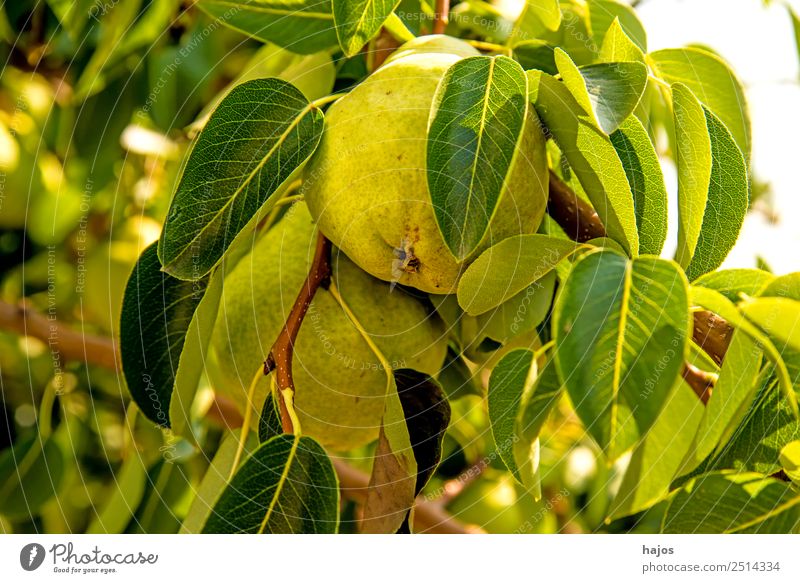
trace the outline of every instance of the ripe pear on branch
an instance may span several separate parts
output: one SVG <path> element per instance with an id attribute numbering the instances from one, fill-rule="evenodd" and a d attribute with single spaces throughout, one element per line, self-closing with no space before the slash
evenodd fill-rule
<path id="1" fill-rule="evenodd" d="M 436 220 L 428 188 L 426 169 L 427 133 L 431 109 L 439 82 L 449 67 L 464 57 L 475 56 L 479 52 L 463 41 L 445 36 L 419 37 L 402 46 L 375 72 L 348 94 L 332 105 L 326 115 L 326 127 L 320 144 L 306 169 L 303 191 L 310 210 L 322 232 L 360 267 L 375 277 L 411 286 L 430 293 L 454 293 L 459 276 L 473 258 L 486 248 L 512 235 L 535 232 L 542 218 L 547 200 L 547 171 L 545 139 L 534 113 L 530 112 L 523 131 L 523 137 L 493 218 L 481 243 L 466 261 L 458 262 L 445 243 Z"/>
<path id="2" fill-rule="evenodd" d="M 254 406 L 254 419 L 258 418 L 270 386 L 271 377 L 259 378 L 253 401 L 247 402 L 249 386 L 282 329 L 312 263 L 316 230 L 304 203 L 293 206 L 279 223 L 260 238 L 251 250 L 225 278 L 223 297 L 213 336 L 208 372 L 214 389 L 233 398 L 240 407 Z M 347 450 L 366 444 L 377 437 L 384 409 L 386 374 L 377 357 L 329 291 L 320 287 L 315 295 L 297 338 L 292 365 L 295 384 L 294 404 L 302 431 L 333 450 Z M 432 375 L 437 375 L 445 356 L 447 340 L 441 320 L 427 306 L 404 290 L 375 279 L 361 270 L 335 247 L 332 253 L 332 276 L 344 300 L 393 368 L 410 368 Z"/>

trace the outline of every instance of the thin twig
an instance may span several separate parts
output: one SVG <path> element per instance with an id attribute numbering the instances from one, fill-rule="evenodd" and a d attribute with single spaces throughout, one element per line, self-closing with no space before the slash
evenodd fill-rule
<path id="1" fill-rule="evenodd" d="M 576 195 L 551 169 L 549 175 L 549 190 L 548 213 L 562 228 L 570 238 L 578 242 L 583 243 L 596 238 L 606 237 L 606 230 L 598 214 L 591 205 Z"/>
<path id="2" fill-rule="evenodd" d="M 60 365 L 68 361 L 79 361 L 113 370 L 120 369 L 113 339 L 86 333 L 58 323 L 55 317 L 45 316 L 25 304 L 16 305 L 0 301 L 0 329 L 36 338 L 47 344 L 52 355 Z"/>
<path id="3" fill-rule="evenodd" d="M 433 34 L 444 34 L 448 21 L 450 5 L 450 0 L 436 0 L 433 28 Z"/>
<path id="4" fill-rule="evenodd" d="M 317 290 L 320 286 L 327 287 L 331 273 L 330 261 L 331 245 L 330 241 L 319 232 L 313 261 L 306 279 L 290 312 L 282 331 L 273 346 L 264 364 L 264 374 L 268 375 L 274 370 L 277 376 L 277 385 L 280 392 L 289 391 L 293 396 L 294 388 L 292 372 L 292 364 L 294 345 L 302 323 Z M 279 398 L 282 427 L 285 433 L 293 433 L 293 428 L 288 409 L 284 398 Z"/>

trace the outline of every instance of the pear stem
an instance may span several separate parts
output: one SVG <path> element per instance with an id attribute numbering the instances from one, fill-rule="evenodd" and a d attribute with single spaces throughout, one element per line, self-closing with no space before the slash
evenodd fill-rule
<path id="1" fill-rule="evenodd" d="M 331 268 L 330 263 L 331 243 L 322 233 L 318 233 L 315 254 L 307 277 L 294 303 L 283 328 L 264 363 L 264 374 L 268 375 L 274 370 L 276 374 L 276 379 L 279 390 L 282 395 L 288 391 L 289 395 L 294 395 L 294 385 L 292 371 L 292 364 L 294 345 L 302 323 L 317 290 L 321 286 L 326 289 L 330 282 Z M 290 434 L 294 432 L 293 424 L 284 397 L 279 400 L 282 427 L 285 433 Z"/>

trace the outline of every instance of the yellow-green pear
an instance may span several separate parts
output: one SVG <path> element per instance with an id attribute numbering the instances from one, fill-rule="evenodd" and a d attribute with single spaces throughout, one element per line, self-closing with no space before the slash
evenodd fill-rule
<path id="1" fill-rule="evenodd" d="M 251 252 L 237 263 L 224 280 L 222 302 L 212 338 L 208 371 L 211 384 L 216 390 L 233 397 L 242 408 L 246 406 L 248 389 L 281 330 L 307 275 L 315 250 L 316 231 L 306 206 L 300 202 L 291 207 L 284 218 L 256 242 Z M 384 408 L 387 377 L 379 359 L 329 291 L 321 287 L 317 291 L 298 334 L 293 361 L 293 376 L 295 383 L 295 407 L 303 434 L 312 436 L 332 450 L 347 450 L 364 445 L 377 437 Z M 353 264 L 345 255 L 334 248 L 332 254 L 332 278 L 346 304 L 393 368 L 412 368 L 433 376 L 438 373 L 445 356 L 447 341 L 442 322 L 427 306 L 404 290 L 373 278 Z M 261 377 L 252 403 L 254 418 L 258 418 L 270 386 L 269 377 Z"/>
<path id="2" fill-rule="evenodd" d="M 353 90 L 330 107 L 321 143 L 306 169 L 303 190 L 309 207 L 322 232 L 363 269 L 378 278 L 411 286 L 430 293 L 453 293 L 462 270 L 484 249 L 511 235 L 536 231 L 544 212 L 547 195 L 547 170 L 545 140 L 533 108 L 529 108 L 522 141 L 492 222 L 481 244 L 467 260 L 459 263 L 445 244 L 435 218 L 427 184 L 426 168 L 427 132 L 431 107 L 439 81 L 449 67 L 464 57 L 479 54 L 470 45 L 457 39 L 442 36 L 416 39 L 400 47 L 379 69 Z"/>

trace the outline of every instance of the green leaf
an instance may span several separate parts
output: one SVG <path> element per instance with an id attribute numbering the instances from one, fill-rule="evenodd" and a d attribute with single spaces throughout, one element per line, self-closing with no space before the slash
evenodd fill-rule
<path id="1" fill-rule="evenodd" d="M 750 120 L 744 93 L 742 86 L 728 65 L 716 55 L 698 48 L 684 48 L 659 50 L 649 54 L 647 58 L 655 76 L 671 84 L 680 83 L 688 87 L 692 92 L 722 123 L 730 132 L 743 155 L 745 160 L 749 160 L 751 148 L 750 127 Z"/>
<path id="2" fill-rule="evenodd" d="M 271 208 L 285 184 L 291 180 L 316 148 L 323 129 L 323 113 L 288 82 L 273 78 L 252 80 L 237 86 L 223 99 L 198 137 L 192 149 L 171 204 L 159 244 L 159 257 L 166 272 L 181 279 L 199 280 L 218 263 L 238 235 L 254 224 Z"/>
<path id="3" fill-rule="evenodd" d="M 610 137 L 612 143 L 623 165 L 633 195 L 640 248 L 642 254 L 660 254 L 667 236 L 668 213 L 667 192 L 658 156 L 645 128 L 635 116 L 629 116 Z"/>
<path id="4" fill-rule="evenodd" d="M 37 434 L 29 438 L 20 440 L 11 447 L 0 452 L 0 515 L 13 519 L 30 519 L 35 516 L 44 504 L 58 493 L 64 472 L 64 455 L 56 440 L 51 438 L 45 438 Z"/>
<path id="5" fill-rule="evenodd" d="M 653 424 L 664 405 L 682 367 L 690 324 L 687 285 L 683 272 L 672 262 L 650 257 L 629 260 L 613 251 L 601 250 L 583 256 L 574 266 L 555 305 L 554 314 L 555 357 L 559 372 L 580 418 L 611 461 L 615 460 L 637 442 Z"/>
<path id="6" fill-rule="evenodd" d="M 264 442 L 283 433 L 282 423 L 278 398 L 274 390 L 270 390 L 264 402 L 259 420 L 258 429 L 258 434 L 259 442 Z"/>
<path id="7" fill-rule="evenodd" d="M 199 0 L 198 6 L 221 23 L 263 41 L 270 42 L 299 54 L 309 54 L 332 48 L 338 44 L 333 18 L 331 0 Z"/>
<path id="8" fill-rule="evenodd" d="M 578 68 L 565 51 L 557 48 L 554 55 L 557 67 L 565 85 L 585 111 L 593 116 L 594 121 L 605 133 L 609 134 L 616 130 L 625 119 L 632 113 L 639 101 L 646 85 L 647 77 L 646 67 L 642 63 L 634 62 L 599 63 Z"/>
<path id="9" fill-rule="evenodd" d="M 531 284 L 546 275 L 563 259 L 579 249 L 587 247 L 568 240 L 537 234 L 524 234 L 510 237 L 484 251 L 465 271 L 459 282 L 457 293 L 459 305 L 470 315 L 480 315 L 498 306 L 524 290 Z"/>
<path id="10" fill-rule="evenodd" d="M 240 445 L 240 434 L 229 433 L 224 436 L 199 485 L 196 489 L 189 509 L 180 530 L 181 533 L 196 534 L 200 533 L 222 492 L 226 489 L 237 451 Z M 258 441 L 252 432 L 248 432 L 242 458 L 246 460 L 259 445 Z"/>
<path id="11" fill-rule="evenodd" d="M 735 305 L 719 292 L 702 287 L 692 286 L 691 291 L 691 305 L 702 307 L 719 315 L 731 325 L 742 330 L 749 336 L 755 340 L 764 351 L 766 357 L 776 366 L 781 388 L 796 416 L 800 417 L 796 395 L 789 372 L 782 356 L 770 339 L 755 326 L 745 319 Z"/>
<path id="12" fill-rule="evenodd" d="M 796 272 L 774 278 L 761 290 L 760 294 L 750 293 L 747 295 L 759 295 L 763 297 L 785 297 L 800 301 L 800 272 Z"/>
<path id="13" fill-rule="evenodd" d="M 202 529 L 202 533 L 334 534 L 338 528 L 339 486 L 331 461 L 318 443 L 310 437 L 290 435 L 280 435 L 260 445 L 242 465 L 214 505 L 214 509 Z"/>
<path id="14" fill-rule="evenodd" d="M 725 434 L 729 434 L 741 421 L 757 393 L 759 386 L 757 382 L 762 360 L 762 350 L 743 330 L 738 330 L 734 333 L 725 355 L 719 375 L 704 412 L 703 418 L 697 433 L 693 453 L 695 461 L 699 463 L 713 452 Z"/>
<path id="15" fill-rule="evenodd" d="M 738 302 L 741 298 L 740 294 L 755 296 L 771 282 L 775 280 L 775 276 L 767 272 L 756 269 L 728 269 L 707 273 L 694 281 L 693 285 L 712 289 L 720 293 L 733 302 Z"/>
<path id="16" fill-rule="evenodd" d="M 609 236 L 622 245 L 627 252 L 634 256 L 640 251 L 633 198 L 624 168 L 610 140 L 563 84 L 551 76 L 539 71 L 528 71 L 530 96 L 538 114 L 553 136 L 605 226 Z"/>
<path id="17" fill-rule="evenodd" d="M 514 25 L 509 41 L 509 46 L 515 46 L 522 42 L 528 41 L 539 37 L 544 30 L 555 31 L 561 26 L 562 15 L 558 0 L 525 0 L 523 8 Z"/>
<path id="18" fill-rule="evenodd" d="M 494 368 L 489 381 L 488 410 L 492 433 L 499 456 L 517 481 L 536 492 L 540 488 L 536 477 L 538 470 L 538 438 L 541 427 L 560 393 L 559 382 L 541 384 L 535 353 L 526 349 L 515 349 L 504 355 Z M 553 367 L 548 365 L 552 372 Z"/>
<path id="19" fill-rule="evenodd" d="M 108 486 L 108 496 L 101 508 L 90 522 L 86 530 L 86 534 L 119 534 L 124 532 L 140 503 L 145 491 L 147 475 L 147 468 L 144 460 L 140 453 L 133 448 L 128 457 L 124 461 L 119 471 L 115 473 L 113 482 Z"/>
<path id="20" fill-rule="evenodd" d="M 195 282 L 181 281 L 162 272 L 155 243 L 145 249 L 138 261 L 128 281 L 123 298 L 120 331 L 120 347 L 123 373 L 131 396 L 147 418 L 163 427 L 171 427 L 172 398 L 187 338 L 190 340 L 181 381 L 181 388 L 176 406 L 177 411 L 187 411 L 202 370 L 202 344 L 208 342 L 216 313 L 216 303 L 211 301 L 211 309 L 195 317 L 208 285 L 208 278 Z M 181 429 L 188 426 L 185 412 L 179 422 Z M 221 280 L 216 286 L 217 302 L 221 289 Z"/>
<path id="21" fill-rule="evenodd" d="M 465 260 L 483 240 L 514 168 L 525 132 L 528 115 L 526 77 L 520 65 L 508 57 L 475 56 L 458 61 L 447 70 L 438 87 L 431 112 L 427 146 L 427 170 L 428 184 L 437 222 L 449 249 L 458 260 Z"/>
<path id="22" fill-rule="evenodd" d="M 635 448 L 619 489 L 609 511 L 609 516 L 612 520 L 631 515 L 646 509 L 667 496 L 672 480 L 681 467 L 684 457 L 691 448 L 695 433 L 701 421 L 704 411 L 703 404 L 691 388 L 684 382 L 679 382 L 670 395 L 657 419 L 644 438 Z"/>
<path id="23" fill-rule="evenodd" d="M 484 313 L 477 317 L 477 328 L 488 337 L 504 344 L 519 336 L 531 332 L 544 321 L 550 310 L 552 303 L 556 280 L 555 271 L 551 271 L 543 277 L 538 279 L 514 296 L 488 312 Z"/>
<path id="24" fill-rule="evenodd" d="M 785 473 L 795 484 L 800 484 L 800 441 L 796 440 L 787 444 L 781 449 L 779 459 Z"/>
<path id="25" fill-rule="evenodd" d="M 588 5 L 591 32 L 596 44 L 601 47 L 614 21 L 618 20 L 623 31 L 637 46 L 642 51 L 647 51 L 647 40 L 645 30 L 634 10 L 629 6 L 613 0 L 589 0 Z"/>
<path id="26" fill-rule="evenodd" d="M 677 493 L 668 507 L 662 527 L 663 533 L 700 533 L 719 534 L 723 533 L 782 534 L 797 533 L 800 526 L 800 494 L 785 482 L 754 473 L 741 473 L 722 472 L 707 474 L 694 479 Z"/>
<path id="27" fill-rule="evenodd" d="M 642 51 L 624 31 L 617 16 L 612 23 L 604 36 L 598 57 L 598 61 L 607 63 L 618 62 L 639 62 L 644 63 L 644 54 Z"/>
<path id="28" fill-rule="evenodd" d="M 730 134 L 718 119 L 698 101 L 690 89 L 679 83 L 672 87 L 676 131 L 679 202 L 679 243 L 676 258 L 685 267 L 689 278 L 693 279 L 716 268 L 722 263 L 738 237 L 749 203 L 749 184 L 745 162 Z"/>
<path id="29" fill-rule="evenodd" d="M 442 453 L 442 442 L 450 421 L 451 410 L 441 386 L 428 375 L 411 369 L 400 369 L 394 373 L 409 435 L 411 445 L 417 468 L 414 496 L 418 495 L 433 475 L 441 459 Z M 410 511 L 398 531 L 410 534 Z"/>
<path id="30" fill-rule="evenodd" d="M 800 352 L 800 302 L 790 298 L 774 297 L 762 297 L 748 300 L 740 304 L 739 308 L 746 317 L 779 342 L 779 348 L 787 347 Z"/>
<path id="31" fill-rule="evenodd" d="M 339 44 L 347 58 L 357 54 L 378 32 L 397 6 L 401 0 L 331 0 L 333 19 Z"/>

